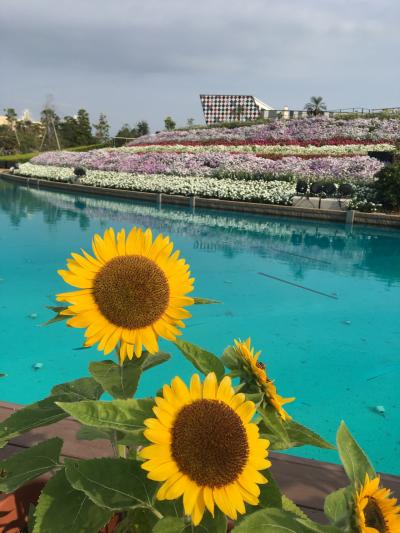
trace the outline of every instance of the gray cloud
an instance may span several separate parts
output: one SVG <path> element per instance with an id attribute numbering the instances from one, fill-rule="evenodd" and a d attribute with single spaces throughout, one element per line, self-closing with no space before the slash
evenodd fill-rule
<path id="1" fill-rule="evenodd" d="M 1 106 L 30 107 L 37 114 L 46 94 L 53 93 L 61 114 L 71 113 L 81 106 L 86 106 L 93 115 L 105 110 L 116 128 L 122 122 L 148 118 L 154 127 L 160 127 L 164 116 L 170 113 L 182 123 L 188 115 L 202 119 L 197 95 L 201 92 L 242 92 L 254 94 L 276 106 L 301 107 L 311 94 L 322 93 L 331 107 L 359 105 L 371 106 L 400 104 L 399 74 L 394 66 L 399 60 L 400 38 L 397 31 L 400 9 L 397 0 L 323 0 L 202 0 L 113 0 L 71 0 L 62 4 L 51 0 L 2 0 L 0 7 L 2 30 L 0 34 L 0 68 L 9 74 L 8 81 L 0 87 Z"/>

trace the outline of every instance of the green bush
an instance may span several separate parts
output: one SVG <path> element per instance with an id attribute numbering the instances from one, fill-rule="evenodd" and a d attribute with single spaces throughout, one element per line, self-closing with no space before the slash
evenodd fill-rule
<path id="1" fill-rule="evenodd" d="M 385 167 L 377 173 L 376 177 L 378 178 L 375 183 L 375 187 L 377 195 L 377 199 L 383 206 L 386 210 L 396 210 L 400 209 L 400 163 L 395 163 Z"/>

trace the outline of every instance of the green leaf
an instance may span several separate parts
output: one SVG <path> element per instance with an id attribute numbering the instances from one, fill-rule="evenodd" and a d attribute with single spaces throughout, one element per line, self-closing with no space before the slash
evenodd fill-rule
<path id="1" fill-rule="evenodd" d="M 110 440 L 113 434 L 112 430 L 100 430 L 94 427 L 83 426 L 77 431 L 76 438 L 79 440 L 86 440 L 90 441 L 95 440 Z"/>
<path id="2" fill-rule="evenodd" d="M 262 419 L 263 425 L 260 425 L 260 432 L 266 435 L 270 442 L 270 449 L 287 449 L 292 447 L 291 441 L 287 432 L 285 424 L 272 406 L 260 407 L 256 411 L 261 415 Z M 266 433 L 263 432 L 265 427 Z"/>
<path id="3" fill-rule="evenodd" d="M 285 424 L 286 429 L 293 446 L 298 446 L 309 445 L 321 448 L 330 449 L 335 449 L 335 446 L 326 441 L 321 437 L 317 434 L 308 428 L 298 423 L 293 420 L 288 420 Z"/>
<path id="4" fill-rule="evenodd" d="M 0 471 L 2 474 L 0 477 L 0 492 L 8 493 L 13 492 L 28 481 L 36 478 L 57 466 L 59 462 L 59 458 L 63 442 L 60 438 L 54 438 L 27 449 L 0 462 Z"/>
<path id="5" fill-rule="evenodd" d="M 97 507 L 83 492 L 73 489 L 66 479 L 64 470 L 61 470 L 48 482 L 39 499 L 35 512 L 35 522 L 33 533 L 76 533 L 80 532 L 91 533 L 95 533 L 109 521 L 112 515 L 111 511 Z"/>
<path id="6" fill-rule="evenodd" d="M 71 317 L 67 315 L 63 315 L 60 313 L 68 308 L 68 306 L 47 306 L 47 308 L 55 312 L 55 316 L 50 319 L 46 322 L 40 325 L 43 326 L 47 326 L 53 323 L 54 323 L 66 320 Z"/>
<path id="7" fill-rule="evenodd" d="M 377 476 L 374 469 L 365 453 L 358 444 L 347 428 L 344 422 L 342 422 L 337 433 L 337 446 L 342 463 L 347 475 L 351 482 L 358 486 L 362 485 L 365 480 L 365 475 L 367 472 L 370 478 Z"/>
<path id="8" fill-rule="evenodd" d="M 230 370 L 234 371 L 235 375 L 241 375 L 242 364 L 239 359 L 233 346 L 228 346 L 224 351 L 221 357 L 221 360 L 225 367 L 229 368 Z"/>
<path id="9" fill-rule="evenodd" d="M 91 362 L 89 366 L 89 370 L 93 377 L 102 387 L 106 391 L 114 398 L 125 399 L 131 398 L 135 394 L 142 371 L 141 367 L 137 365 L 135 357 L 135 361 L 125 360 L 123 365 L 119 365 L 110 360 L 98 362 Z"/>
<path id="10" fill-rule="evenodd" d="M 201 372 L 206 375 L 211 372 L 214 372 L 219 380 L 224 376 L 224 366 L 219 358 L 213 354 L 193 344 L 186 341 L 176 340 L 175 344 L 186 358 Z"/>
<path id="11" fill-rule="evenodd" d="M 67 417 L 67 414 L 55 403 L 58 401 L 77 401 L 83 399 L 95 399 L 99 398 L 102 392 L 101 387 L 91 378 L 84 378 L 55 386 L 52 390 L 52 396 L 24 407 L 15 412 L 0 424 L 0 448 L 4 446 L 9 440 L 36 428 L 49 425 L 57 422 Z"/>
<path id="12" fill-rule="evenodd" d="M 154 513 L 148 509 L 142 508 L 136 508 L 136 509 L 128 511 L 125 518 L 119 523 L 115 530 L 115 533 L 150 533 L 158 520 Z"/>
<path id="13" fill-rule="evenodd" d="M 33 429 L 55 423 L 63 419 L 68 415 L 55 404 L 56 399 L 65 399 L 65 396 L 58 397 L 54 396 L 45 399 L 22 408 L 15 412 L 0 424 L 0 448 L 4 446 L 10 440 Z"/>
<path id="14" fill-rule="evenodd" d="M 90 377 L 86 377 L 54 386 L 51 392 L 52 395 L 66 395 L 66 401 L 75 402 L 85 400 L 96 400 L 100 398 L 103 392 L 102 388 L 97 381 Z"/>
<path id="15" fill-rule="evenodd" d="M 217 508 L 215 509 L 214 518 L 207 510 L 205 513 L 201 522 L 198 526 L 192 526 L 192 529 L 188 528 L 188 532 L 199 533 L 226 533 L 227 527 L 227 520 L 224 514 Z"/>
<path id="16" fill-rule="evenodd" d="M 74 488 L 85 493 L 95 504 L 115 511 L 138 507 L 152 507 L 154 494 L 158 487 L 158 484 L 148 479 L 145 472 L 137 461 L 129 459 L 117 458 L 102 458 L 92 460 L 80 461 L 69 459 L 65 460 L 67 478 Z"/>
<path id="17" fill-rule="evenodd" d="M 284 510 L 292 513 L 298 517 L 305 520 L 309 520 L 308 516 L 290 499 L 285 495 L 282 495 L 282 507 Z"/>
<path id="18" fill-rule="evenodd" d="M 142 360 L 142 362 L 141 366 L 143 371 L 144 371 L 159 365 L 167 361 L 171 358 L 170 354 L 161 351 L 154 354 L 148 354 L 147 352 L 147 357 L 143 353 L 140 359 L 139 357 L 139 361 Z"/>
<path id="19" fill-rule="evenodd" d="M 144 419 L 154 417 L 152 409 L 154 405 L 154 400 L 150 398 L 148 399 L 136 399 L 105 401 L 86 401 L 69 403 L 61 402 L 57 402 L 57 405 L 67 413 L 83 424 L 89 426 L 100 428 L 113 429 L 125 432 L 134 432 L 144 428 Z"/>
<path id="20" fill-rule="evenodd" d="M 268 479 L 268 483 L 264 484 L 260 486 L 260 490 L 259 503 L 257 507 L 252 506 L 249 511 L 272 507 L 282 508 L 282 495 L 278 485 L 277 484 L 270 471 L 271 470 L 266 470 L 261 473 Z"/>
<path id="21" fill-rule="evenodd" d="M 193 297 L 195 306 L 196 305 L 213 304 L 220 304 L 221 302 L 216 300 L 204 298 L 197 297 Z"/>
<path id="22" fill-rule="evenodd" d="M 248 515 L 233 530 L 234 533 L 256 533 L 260 532 L 277 533 L 309 533 L 311 529 L 297 519 L 296 515 L 281 509 L 271 508 L 267 508 Z"/>
<path id="23" fill-rule="evenodd" d="M 170 517 L 166 517 L 157 522 L 153 528 L 152 533 L 182 533 L 186 528 L 184 520 L 180 518 Z"/>
<path id="24" fill-rule="evenodd" d="M 338 490 L 328 495 L 325 500 L 324 505 L 324 512 L 331 522 L 339 527 L 348 528 L 350 527 L 352 516 L 352 492 L 351 487 L 347 487 Z"/>

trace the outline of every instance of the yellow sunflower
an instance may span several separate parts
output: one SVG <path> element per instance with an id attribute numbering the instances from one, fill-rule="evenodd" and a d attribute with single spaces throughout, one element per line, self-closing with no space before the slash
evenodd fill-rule
<path id="1" fill-rule="evenodd" d="M 269 441 L 259 438 L 258 426 L 251 422 L 256 409 L 254 403 L 246 400 L 244 393 L 235 394 L 230 378 L 225 376 L 219 384 L 214 373 L 209 373 L 201 385 L 199 375 L 193 374 L 189 389 L 179 377 L 175 377 L 170 386 L 164 384 L 162 397 L 155 397 L 156 405 L 153 409 L 156 418 L 147 419 L 144 435 L 152 444 L 142 449 L 140 455 L 147 460 L 142 466 L 148 473 L 149 478 L 163 483 L 157 493 L 157 498 L 171 500 L 183 496 L 184 513 L 191 515 L 194 525 L 200 524 L 206 507 L 213 516 L 215 505 L 230 518 L 236 519 L 238 513 L 245 513 L 245 502 L 257 506 L 260 492 L 259 485 L 268 481 L 260 472 L 272 464 L 267 460 Z"/>
<path id="2" fill-rule="evenodd" d="M 251 347 L 251 339 L 249 338 L 245 341 L 241 341 L 235 340 L 235 352 L 245 364 L 249 372 L 253 375 L 267 402 L 272 405 L 279 415 L 284 421 L 291 419 L 291 416 L 284 410 L 282 406 L 295 400 L 295 398 L 285 398 L 279 395 L 273 382 L 268 376 L 266 372 L 266 368 L 264 364 L 258 361 L 261 350 L 254 354 L 254 348 Z"/>
<path id="3" fill-rule="evenodd" d="M 98 342 L 98 349 L 108 355 L 118 344 L 121 364 L 126 357 L 141 356 L 143 347 L 151 353 L 158 352 L 158 336 L 174 341 L 181 332 L 178 328 L 184 327 L 182 320 L 192 315 L 183 307 L 193 304 L 194 300 L 186 295 L 193 290 L 194 279 L 190 277 L 189 265 L 179 255 L 179 250 L 172 253 L 173 244 L 169 239 L 160 234 L 153 240 L 151 231 L 134 227 L 126 237 L 124 228 L 116 236 L 112 227 L 106 230 L 103 237 L 96 234 L 92 240 L 93 256 L 82 250 L 82 254 L 72 253 L 72 259 L 67 259 L 67 270 L 58 271 L 63 280 L 80 290 L 57 295 L 57 301 L 72 304 L 62 313 L 71 317 L 66 324 L 73 327 L 87 328 L 85 334 L 85 346 L 91 346 Z"/>
<path id="4" fill-rule="evenodd" d="M 380 481 L 379 475 L 371 480 L 366 473 L 364 484 L 356 494 L 355 499 L 355 508 L 359 531 L 361 533 L 400 533 L 400 509 L 395 498 L 391 498 L 391 490 L 379 487 Z"/>

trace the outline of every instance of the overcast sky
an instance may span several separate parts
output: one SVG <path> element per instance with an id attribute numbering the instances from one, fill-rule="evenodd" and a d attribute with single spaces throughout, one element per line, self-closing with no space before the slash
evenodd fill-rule
<path id="1" fill-rule="evenodd" d="M 274 107 L 281 108 L 286 105 L 293 109 L 301 109 L 311 95 L 322 95 L 330 108 L 361 106 L 367 107 L 400 106 L 400 0 L 0 0 L 0 107 L 15 107 L 19 113 L 28 107 L 36 118 L 48 95 L 52 95 L 56 111 L 62 116 L 75 113 L 79 107 L 87 108 L 94 123 L 100 112 L 106 112 L 114 132 L 124 122 L 134 123 L 142 119 L 148 120 L 152 129 L 161 129 L 165 116 L 170 115 L 182 126 L 189 116 L 203 122 L 199 93 L 252 94 Z"/>

